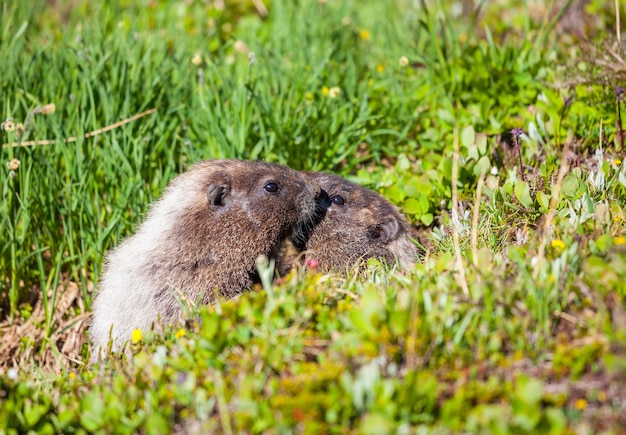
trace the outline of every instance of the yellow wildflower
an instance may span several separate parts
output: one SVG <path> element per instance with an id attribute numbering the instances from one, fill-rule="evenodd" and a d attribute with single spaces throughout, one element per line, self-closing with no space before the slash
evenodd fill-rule
<path id="1" fill-rule="evenodd" d="M 587 401 L 584 399 L 578 399 L 577 401 L 576 399 L 575 405 L 576 409 L 581 410 L 581 411 L 585 409 L 587 405 Z"/>
<path id="2" fill-rule="evenodd" d="M 180 329 L 176 332 L 175 337 L 175 339 L 178 339 L 185 336 L 186 335 L 186 331 L 184 329 Z"/>
<path id="3" fill-rule="evenodd" d="M 1 125 L 2 130 L 7 131 L 5 132 L 10 132 L 14 130 L 15 126 L 13 119 L 9 117 Z"/>
<path id="4" fill-rule="evenodd" d="M 335 98 L 339 96 L 341 92 L 340 88 L 338 87 L 333 87 L 328 90 L 328 96 L 331 98 Z"/>
<path id="5" fill-rule="evenodd" d="M 305 99 L 310 100 L 314 99 L 313 98 L 313 94 L 309 92 L 308 91 L 305 95 Z"/>
<path id="6" fill-rule="evenodd" d="M 620 165 L 621 165 L 622 161 L 619 159 L 615 159 L 614 161 L 613 159 L 613 164 L 617 166 Z"/>
<path id="7" fill-rule="evenodd" d="M 329 88 L 327 86 L 323 86 L 322 90 L 322 94 L 325 96 L 328 96 L 329 92 Z"/>
<path id="8" fill-rule="evenodd" d="M 565 244 L 562 240 L 558 239 L 554 239 L 551 243 L 551 246 L 555 249 L 560 251 L 564 249 L 566 245 Z"/>
<path id="9" fill-rule="evenodd" d="M 136 343 L 142 340 L 143 336 L 141 329 L 134 329 L 131 335 L 131 341 L 134 343 Z"/>
<path id="10" fill-rule="evenodd" d="M 70 372 L 68 375 L 68 378 L 72 380 L 75 379 L 76 376 L 74 372 Z"/>
<path id="11" fill-rule="evenodd" d="M 619 236 L 614 239 L 614 243 L 617 245 L 622 245 L 626 244 L 626 237 L 622 236 Z"/>
<path id="12" fill-rule="evenodd" d="M 381 73 L 384 72 L 384 66 L 382 64 L 378 64 L 376 70 L 377 68 L 377 72 Z"/>
<path id="13" fill-rule="evenodd" d="M 21 163 L 19 159 L 14 158 L 9 162 L 7 164 L 9 170 L 13 171 L 17 171 Z"/>
<path id="14" fill-rule="evenodd" d="M 359 34 L 362 40 L 367 41 L 369 41 L 371 38 L 371 34 L 368 30 L 362 29 L 364 30 L 360 30 Z"/>
<path id="15" fill-rule="evenodd" d="M 196 53 L 193 57 L 191 61 L 194 65 L 198 66 L 202 65 L 202 58 L 200 54 Z"/>
<path id="16" fill-rule="evenodd" d="M 402 56 L 401 58 L 400 56 L 399 63 L 400 67 L 404 68 L 404 67 L 408 66 L 409 62 L 409 60 L 406 56 Z"/>

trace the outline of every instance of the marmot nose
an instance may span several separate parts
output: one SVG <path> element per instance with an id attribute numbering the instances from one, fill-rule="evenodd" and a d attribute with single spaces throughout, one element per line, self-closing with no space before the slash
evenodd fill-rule
<path id="1" fill-rule="evenodd" d="M 316 197 L 316 199 L 317 203 L 321 205 L 324 209 L 328 209 L 331 205 L 330 195 L 324 190 L 322 188 L 319 193 Z"/>

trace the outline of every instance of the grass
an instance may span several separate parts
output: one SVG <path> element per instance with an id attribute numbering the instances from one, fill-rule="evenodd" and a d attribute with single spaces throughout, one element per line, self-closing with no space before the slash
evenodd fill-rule
<path id="1" fill-rule="evenodd" d="M 166 432 L 170 431 L 376 433 L 451 432 L 538 433 L 619 432 L 623 424 L 625 324 L 626 180 L 621 124 L 622 49 L 614 44 L 616 12 L 593 0 L 588 23 L 597 39 L 586 43 L 560 28 L 561 11 L 547 11 L 535 2 L 485 2 L 480 13 L 460 13 L 455 2 L 272 1 L 265 16 L 254 2 L 236 1 L 221 9 L 214 3 L 192 2 L 36 2 L 7 2 L 0 4 L 0 118 L 4 121 L 0 213 L 0 356 L 0 432 Z M 148 206 L 174 176 L 202 158 L 268 159 L 299 169 L 333 171 L 378 191 L 401 208 L 418 229 L 427 254 L 415 269 L 402 274 L 371 261 L 366 273 L 341 276 L 299 271 L 278 282 L 201 310 L 197 319 L 173 328 L 163 338 L 143 330 L 132 343 L 133 357 L 89 365 L 85 328 L 105 253 L 136 228 Z"/>

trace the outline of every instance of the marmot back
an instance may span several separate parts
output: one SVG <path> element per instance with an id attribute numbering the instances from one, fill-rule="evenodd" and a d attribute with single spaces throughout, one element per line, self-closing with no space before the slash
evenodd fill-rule
<path id="1" fill-rule="evenodd" d="M 229 298 L 252 286 L 256 274 L 255 261 L 259 255 L 271 256 L 284 238 L 298 238 L 303 229 L 310 226 L 320 209 L 316 203 L 321 191 L 314 181 L 307 180 L 298 172 L 277 164 L 231 160 L 209 160 L 197 164 L 171 181 L 160 199 L 152 205 L 147 216 L 136 233 L 107 255 L 104 271 L 94 303 L 90 337 L 95 353 L 99 346 L 105 348 L 112 337 L 114 351 L 128 339 L 135 328 L 148 329 L 160 319 L 164 324 L 182 318 L 184 305 L 209 304 L 219 296 Z"/>

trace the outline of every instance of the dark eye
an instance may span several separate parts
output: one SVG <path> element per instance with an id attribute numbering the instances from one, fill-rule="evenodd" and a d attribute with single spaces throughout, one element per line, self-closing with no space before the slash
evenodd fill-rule
<path id="1" fill-rule="evenodd" d="M 264 190 L 269 193 L 276 193 L 279 191 L 279 187 L 277 183 L 271 182 L 269 183 L 268 183 L 264 186 Z"/>
<path id="2" fill-rule="evenodd" d="M 344 199 L 341 195 L 334 195 L 336 196 L 332 196 L 331 199 L 332 204 L 340 205 L 344 205 L 345 204 L 345 200 Z"/>

